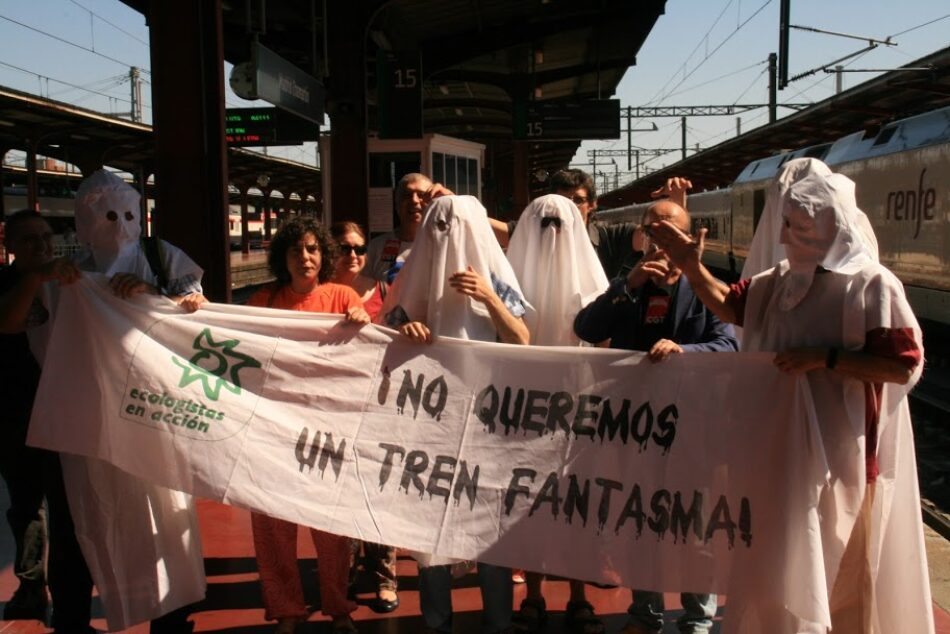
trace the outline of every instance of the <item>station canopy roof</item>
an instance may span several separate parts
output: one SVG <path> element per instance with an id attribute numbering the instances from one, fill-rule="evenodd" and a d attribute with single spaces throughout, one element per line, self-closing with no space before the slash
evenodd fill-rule
<path id="1" fill-rule="evenodd" d="M 154 151 L 151 126 L 126 120 L 14 90 L 0 87 L 0 148 L 27 150 L 31 143 L 36 143 L 36 152 L 41 155 L 75 164 L 84 169 L 83 165 L 107 165 L 136 175 L 140 166 L 148 167 Z M 229 182 L 237 186 L 257 186 L 258 176 L 267 175 L 269 187 L 284 194 L 313 195 L 319 197 L 320 177 L 317 168 L 231 147 L 229 151 Z"/>
<path id="2" fill-rule="evenodd" d="M 651 192 L 662 186 L 670 176 L 686 176 L 693 182 L 694 192 L 729 186 L 750 161 L 783 152 L 830 142 L 860 130 L 875 134 L 886 123 L 950 105 L 950 46 L 914 61 L 904 66 L 907 70 L 892 70 L 770 124 L 752 130 L 700 152 L 599 198 L 599 206 L 609 208 L 649 201 Z"/>
<path id="3" fill-rule="evenodd" d="M 373 129 L 376 117 L 375 59 L 379 50 L 420 51 L 423 76 L 423 130 L 480 142 L 497 141 L 499 149 L 512 139 L 513 99 L 530 96 L 542 101 L 611 98 L 628 67 L 636 63 L 636 54 L 666 5 L 664 0 L 419 0 L 363 0 L 357 2 L 365 22 L 361 37 L 366 51 L 368 122 Z M 326 30 L 340 27 L 324 22 L 324 4 L 339 0 L 276 0 L 247 3 L 237 0 L 223 0 L 224 58 L 235 64 L 248 61 L 251 35 L 247 19 L 259 31 L 260 7 L 264 7 L 265 30 L 257 35 L 261 44 L 315 77 L 323 78 Z M 544 142 L 533 147 L 531 171 L 566 167 L 579 146 L 578 140 Z M 126 4 L 147 15 L 150 0 L 121 0 Z"/>

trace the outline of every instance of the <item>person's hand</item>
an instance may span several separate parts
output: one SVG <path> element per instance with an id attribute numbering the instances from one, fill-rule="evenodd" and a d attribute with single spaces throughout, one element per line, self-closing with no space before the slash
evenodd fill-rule
<path id="1" fill-rule="evenodd" d="M 345 314 L 345 318 L 346 322 L 356 324 L 361 326 L 371 323 L 371 318 L 364 308 L 357 306 L 353 306 L 348 308 Z"/>
<path id="2" fill-rule="evenodd" d="M 682 177 L 672 177 L 667 179 L 663 186 L 651 192 L 651 197 L 655 199 L 657 198 L 668 197 L 672 202 L 676 203 L 685 208 L 686 206 L 686 191 L 694 187 L 689 179 Z"/>
<path id="3" fill-rule="evenodd" d="M 411 321 L 399 327 L 399 332 L 406 336 L 411 340 L 417 343 L 432 343 L 432 337 L 431 332 L 424 323 L 416 321 Z"/>
<path id="4" fill-rule="evenodd" d="M 698 236 L 695 240 L 670 222 L 664 219 L 663 221 L 651 224 L 647 229 L 653 243 L 665 252 L 670 261 L 676 266 L 684 271 L 694 270 L 700 264 L 704 246 L 704 241 L 707 229 L 701 228 Z"/>
<path id="5" fill-rule="evenodd" d="M 777 354 L 773 359 L 773 363 L 781 372 L 792 374 L 799 374 L 826 367 L 827 348 L 795 348 Z"/>
<path id="6" fill-rule="evenodd" d="M 644 240 L 645 242 L 645 233 L 643 225 L 637 225 L 632 234 L 631 245 L 633 252 L 638 253 L 643 253 L 645 250 Z"/>
<path id="7" fill-rule="evenodd" d="M 627 280 L 627 287 L 630 291 L 641 287 L 650 279 L 660 283 L 669 274 L 670 266 L 663 250 L 655 250 L 643 256 L 633 269 L 628 273 Z"/>
<path id="8" fill-rule="evenodd" d="M 450 196 L 455 194 L 440 183 L 433 183 L 429 189 L 423 194 L 424 203 L 427 205 L 436 198 L 443 196 Z"/>
<path id="9" fill-rule="evenodd" d="M 495 295 L 494 291 L 485 279 L 474 270 L 471 266 L 467 266 L 466 270 L 457 272 L 450 276 L 449 281 L 450 286 L 460 293 L 469 296 L 474 300 L 484 304 L 488 302 Z"/>
<path id="10" fill-rule="evenodd" d="M 208 301 L 206 297 L 203 294 L 195 292 L 188 295 L 182 296 L 176 299 L 176 303 L 190 313 L 196 312 L 204 303 Z"/>
<path id="11" fill-rule="evenodd" d="M 61 257 L 51 260 L 40 267 L 38 271 L 43 282 L 55 280 L 61 285 L 68 285 L 73 283 L 81 277 L 81 272 L 73 262 L 66 258 Z"/>
<path id="12" fill-rule="evenodd" d="M 669 355 L 682 353 L 683 349 L 679 345 L 672 341 L 667 339 L 661 339 L 655 343 L 648 353 L 648 358 L 653 362 L 657 362 L 665 360 Z"/>
<path id="13" fill-rule="evenodd" d="M 109 285 L 114 294 L 123 299 L 128 299 L 138 294 L 149 292 L 157 293 L 157 289 L 135 275 L 126 273 L 120 273 L 113 276 L 109 281 Z"/>

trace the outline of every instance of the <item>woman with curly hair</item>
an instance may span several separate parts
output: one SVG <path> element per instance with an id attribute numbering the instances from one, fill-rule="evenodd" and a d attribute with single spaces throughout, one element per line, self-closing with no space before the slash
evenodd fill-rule
<path id="1" fill-rule="evenodd" d="M 329 282 L 335 267 L 335 245 L 326 229 L 310 218 L 297 217 L 282 225 L 271 243 L 268 258 L 269 266 L 277 281 L 261 289 L 249 299 L 248 305 L 311 312 L 344 314 L 347 322 L 359 325 L 368 324 L 370 320 L 357 293 L 348 286 Z M 266 618 L 278 620 L 277 634 L 292 634 L 298 624 L 307 620 L 308 612 L 303 597 L 296 556 L 297 524 L 252 512 L 252 525 L 256 556 L 260 575 Z M 354 544 L 351 539 L 311 529 L 311 535 L 319 556 L 318 571 L 322 611 L 333 619 L 332 631 L 340 633 L 358 632 L 349 615 L 357 608 L 347 597 L 348 578 Z"/>

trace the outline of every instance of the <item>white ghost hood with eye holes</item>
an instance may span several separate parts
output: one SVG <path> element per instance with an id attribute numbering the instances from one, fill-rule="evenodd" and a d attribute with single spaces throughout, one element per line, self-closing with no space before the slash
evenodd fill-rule
<path id="1" fill-rule="evenodd" d="M 578 312 L 607 289 L 608 281 L 588 235 L 586 227 L 578 209 L 570 199 L 557 194 L 549 194 L 535 199 L 523 211 L 509 245 L 507 256 L 524 292 L 526 301 L 534 308 L 526 312 L 525 321 L 531 333 L 532 345 L 578 346 L 581 342 L 573 332 L 573 321 Z"/>
<path id="2" fill-rule="evenodd" d="M 451 275 L 470 267 L 488 283 L 506 288 L 510 299 L 524 305 L 523 296 L 518 280 L 492 232 L 485 209 L 477 199 L 471 196 L 444 196 L 436 199 L 430 204 L 413 243 L 412 249 L 380 311 L 380 323 L 387 323 L 390 313 L 398 307 L 411 320 L 422 320 L 435 335 L 494 342 L 497 335 L 487 307 L 451 288 L 449 281 Z"/>
<path id="3" fill-rule="evenodd" d="M 141 233 L 139 192 L 115 175 L 101 168 L 84 180 L 80 186 L 75 199 L 77 240 L 90 251 L 95 264 L 95 271 L 110 274 L 123 271 L 122 261 L 134 255 Z"/>

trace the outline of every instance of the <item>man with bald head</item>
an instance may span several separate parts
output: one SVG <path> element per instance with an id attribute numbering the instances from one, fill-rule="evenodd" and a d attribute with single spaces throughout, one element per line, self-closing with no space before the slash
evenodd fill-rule
<path id="1" fill-rule="evenodd" d="M 738 345 L 732 326 L 723 323 L 698 300 L 681 270 L 671 263 L 666 253 L 655 245 L 648 231 L 644 238 L 644 255 L 627 275 L 615 278 L 606 292 L 578 313 L 574 323 L 574 330 L 578 337 L 591 343 L 598 344 L 609 339 L 611 348 L 647 352 L 651 361 L 660 362 L 672 354 L 688 352 L 737 351 Z M 633 602 L 628 610 L 629 620 L 622 634 L 648 634 L 662 632 L 664 606 L 662 593 L 633 590 Z M 709 631 L 716 608 L 716 596 L 711 594 L 682 593 L 681 598 L 685 613 L 677 621 L 681 632 L 695 634 Z M 667 199 L 654 204 L 643 214 L 642 227 L 649 227 L 654 223 L 668 221 L 688 235 L 690 228 L 689 213 L 681 206 Z"/>

